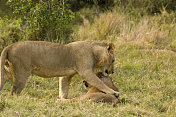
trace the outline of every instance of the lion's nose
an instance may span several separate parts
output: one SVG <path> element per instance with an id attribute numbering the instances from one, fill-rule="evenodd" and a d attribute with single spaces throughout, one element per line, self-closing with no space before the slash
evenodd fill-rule
<path id="1" fill-rule="evenodd" d="M 105 70 L 105 73 L 109 74 L 108 70 Z"/>

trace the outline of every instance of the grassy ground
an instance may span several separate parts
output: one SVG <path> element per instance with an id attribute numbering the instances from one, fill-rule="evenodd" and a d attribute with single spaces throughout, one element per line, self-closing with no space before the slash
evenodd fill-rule
<path id="1" fill-rule="evenodd" d="M 108 116 L 112 117 L 117 116 L 155 116 L 175 116 L 176 114 L 176 54 L 173 52 L 165 50 L 149 49 L 140 49 L 135 46 L 130 46 L 125 44 L 116 47 L 116 55 L 115 74 L 111 75 L 116 86 L 119 87 L 121 95 L 119 100 L 121 101 L 117 107 L 113 107 L 112 105 L 100 103 L 83 102 L 65 103 L 57 103 L 58 93 L 58 78 L 49 79 L 45 79 L 35 76 L 31 76 L 28 82 L 26 87 L 20 96 L 15 96 L 17 95 L 10 96 L 11 82 L 7 82 L 4 87 L 2 91 L 1 97 L 0 108 L 1 116 L 4 117 L 23 116 L 21 117 L 30 116 L 44 116 L 48 117 L 63 116 L 91 116 L 89 117 L 96 116 L 106 117 Z M 78 76 L 75 76 L 72 82 L 69 94 L 69 98 L 72 98 L 84 94 L 86 90 L 81 82 L 82 82 Z"/>

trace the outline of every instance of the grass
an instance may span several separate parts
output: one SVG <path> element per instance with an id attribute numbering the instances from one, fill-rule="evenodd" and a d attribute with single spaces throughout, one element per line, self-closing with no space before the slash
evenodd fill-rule
<path id="1" fill-rule="evenodd" d="M 51 117 L 60 116 L 99 116 L 104 117 L 108 116 L 112 117 L 117 116 L 156 116 L 175 116 L 176 114 L 176 54 L 170 51 L 164 50 L 163 51 L 155 49 L 139 49 L 134 46 L 125 45 L 121 45 L 116 47 L 116 55 L 115 74 L 111 75 L 116 86 L 119 87 L 121 95 L 120 98 L 120 102 L 117 107 L 104 103 L 81 102 L 67 103 L 61 103 L 57 102 L 58 96 L 58 78 L 46 79 L 35 76 L 31 76 L 25 88 L 20 96 L 15 96 L 17 95 L 10 96 L 11 83 L 10 81 L 6 83 L 2 91 L 1 98 L 0 109 L 2 117 L 17 116 L 53 116 Z M 86 91 L 79 76 L 75 76 L 72 81 L 69 94 L 69 99 L 80 95 L 83 95 Z"/>

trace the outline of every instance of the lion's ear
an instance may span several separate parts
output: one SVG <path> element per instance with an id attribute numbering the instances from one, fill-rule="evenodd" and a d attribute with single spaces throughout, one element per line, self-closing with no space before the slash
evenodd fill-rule
<path id="1" fill-rule="evenodd" d="M 108 44 L 107 48 L 108 52 L 113 53 L 115 48 L 115 47 L 113 43 L 108 43 Z"/>

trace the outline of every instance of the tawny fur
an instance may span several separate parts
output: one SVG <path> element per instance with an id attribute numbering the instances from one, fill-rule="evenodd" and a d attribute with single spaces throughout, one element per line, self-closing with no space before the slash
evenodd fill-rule
<path id="1" fill-rule="evenodd" d="M 58 99 L 59 102 L 70 102 L 79 101 L 86 100 L 96 102 L 105 102 L 117 104 L 119 101 L 115 96 L 108 94 L 106 94 L 95 87 L 94 87 L 90 85 L 86 82 L 84 82 L 86 87 L 88 88 L 88 92 L 86 94 L 79 97 L 78 97 L 71 99 Z M 101 72 L 97 73 L 97 75 L 100 79 L 100 80 L 104 82 L 107 86 L 115 91 L 118 91 L 118 89 L 113 83 L 111 78 L 107 76 L 105 76 L 101 73 L 99 73 Z"/>
<path id="2" fill-rule="evenodd" d="M 7 67 L 12 74 L 13 83 L 12 94 L 15 93 L 20 94 L 25 85 L 27 80 L 31 73 L 39 76 L 47 78 L 54 77 L 64 77 L 60 78 L 60 82 L 59 95 L 60 98 L 66 98 L 68 91 L 71 79 L 75 74 L 79 74 L 83 79 L 93 86 L 102 91 L 114 95 L 119 96 L 119 92 L 115 91 L 107 86 L 95 75 L 94 70 L 95 68 L 99 68 L 103 70 L 104 74 L 107 73 L 113 73 L 114 53 L 114 45 L 111 43 L 100 42 L 90 41 L 80 41 L 71 43 L 64 45 L 62 45 L 55 43 L 40 41 L 22 41 L 24 42 L 19 42 L 8 46 L 2 51 L 1 56 L 1 60 L 0 83 L 0 90 L 2 89 L 4 77 L 4 68 Z M 7 60 L 8 66 L 6 64 L 5 64 Z"/>

